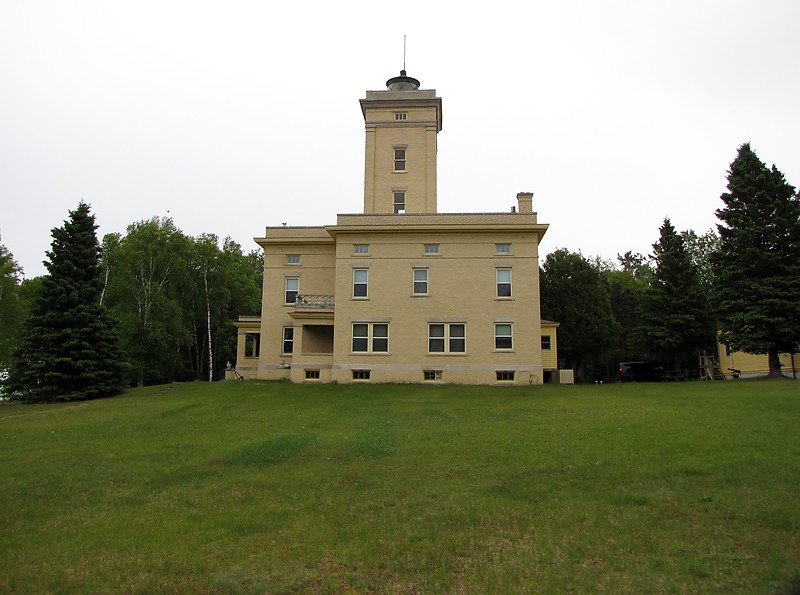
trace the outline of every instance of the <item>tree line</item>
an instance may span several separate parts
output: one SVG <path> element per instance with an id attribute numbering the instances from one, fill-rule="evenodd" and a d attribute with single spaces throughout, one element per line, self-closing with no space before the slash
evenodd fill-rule
<path id="1" fill-rule="evenodd" d="M 116 233 L 97 239 L 95 220 L 88 205 L 81 202 L 61 227 L 54 229 L 52 247 L 45 262 L 49 274 L 20 282 L 21 271 L 10 252 L 0 244 L 0 368 L 5 371 L 4 392 L 27 401 L 71 400 L 107 396 L 127 387 L 197 379 L 210 380 L 222 378 L 227 362 L 236 359 L 236 333 L 233 323 L 240 314 L 259 314 L 264 257 L 260 250 L 245 251 L 229 237 L 221 241 L 214 235 L 186 236 L 170 218 L 155 217 L 129 225 L 124 235 Z"/>
<path id="2" fill-rule="evenodd" d="M 245 253 L 237 243 L 207 233 L 193 238 L 180 231 L 171 219 L 155 217 L 129 225 L 125 234 L 108 234 L 98 241 L 91 207 L 81 202 L 62 227 L 55 229 L 44 276 L 21 281 L 21 271 L 9 250 L 0 242 L 0 378 L 5 395 L 29 401 L 85 399 L 113 394 L 125 387 L 198 379 L 210 381 L 222 377 L 226 363 L 236 357 L 235 321 L 239 315 L 260 313 L 264 255 L 259 249 Z M 745 143 L 730 167 L 717 228 L 698 236 L 693 230 L 678 231 L 666 217 L 651 255 L 626 252 L 613 262 L 559 248 L 546 257 L 540 268 L 542 318 L 559 322 L 558 340 L 559 368 L 574 368 L 580 381 L 614 378 L 619 361 L 657 359 L 690 374 L 697 371 L 699 353 L 715 354 L 718 337 L 737 350 L 768 355 L 771 376 L 781 375 L 778 353 L 796 352 L 800 346 L 800 197 L 774 165 L 768 168 Z"/>
<path id="3" fill-rule="evenodd" d="M 659 360 L 688 375 L 698 374 L 700 354 L 715 354 L 718 338 L 734 349 L 768 356 L 770 376 L 781 376 L 779 353 L 796 353 L 800 347 L 800 197 L 775 166 L 768 168 L 747 144 L 743 144 L 728 171 L 728 191 L 720 195 L 724 205 L 715 212 L 719 220 L 718 228 L 699 235 L 691 230 L 679 232 L 666 217 L 650 256 L 627 252 L 612 262 L 560 249 L 546 256 L 540 270 L 542 318 L 560 322 L 558 333 L 559 367 L 575 369 L 579 380 L 606 380 L 616 376 L 618 362 L 648 359 Z"/>

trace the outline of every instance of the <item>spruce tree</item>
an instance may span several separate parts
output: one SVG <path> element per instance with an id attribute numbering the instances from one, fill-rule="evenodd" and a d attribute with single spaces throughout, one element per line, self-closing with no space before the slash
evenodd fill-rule
<path id="1" fill-rule="evenodd" d="M 63 226 L 52 231 L 53 241 L 45 265 L 49 272 L 44 278 L 23 328 L 20 344 L 14 355 L 7 385 L 12 398 L 28 401 L 65 401 L 97 398 L 114 394 L 122 388 L 123 366 L 116 333 L 110 316 L 100 304 L 99 246 L 95 232 L 97 225 L 88 205 L 82 201 Z"/>
<path id="2" fill-rule="evenodd" d="M 719 221 L 720 246 L 713 260 L 716 272 L 715 295 L 716 308 L 723 339 L 735 349 L 758 354 L 768 354 L 770 376 L 781 377 L 779 356 L 781 352 L 796 352 L 800 346 L 800 198 L 773 164 L 771 169 L 761 162 L 748 143 L 740 147 L 728 173 L 728 192 L 721 194 L 724 207 L 716 211 Z"/>
<path id="3" fill-rule="evenodd" d="M 653 260 L 655 265 L 652 281 L 645 294 L 644 307 L 641 330 L 652 353 L 672 363 L 676 371 L 694 367 L 698 353 L 714 347 L 714 327 L 707 295 L 702 285 L 697 267 L 692 260 L 692 256 L 685 244 L 684 237 L 678 234 L 667 217 L 660 229 L 660 239 L 654 246 Z"/>

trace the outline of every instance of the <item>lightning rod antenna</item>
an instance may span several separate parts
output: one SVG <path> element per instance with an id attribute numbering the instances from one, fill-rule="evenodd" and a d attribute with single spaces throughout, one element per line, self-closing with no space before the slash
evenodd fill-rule
<path id="1" fill-rule="evenodd" d="M 404 34 L 404 40 L 403 59 L 403 69 L 405 72 L 406 68 L 406 34 Z"/>

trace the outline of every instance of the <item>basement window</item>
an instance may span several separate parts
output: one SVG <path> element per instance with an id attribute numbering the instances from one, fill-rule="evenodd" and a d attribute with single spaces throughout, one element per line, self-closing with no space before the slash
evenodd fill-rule
<path id="1" fill-rule="evenodd" d="M 370 381 L 370 370 L 358 369 L 353 369 L 352 372 L 352 379 L 359 381 Z"/>
<path id="2" fill-rule="evenodd" d="M 442 370 L 424 370 L 423 375 L 424 373 L 424 381 L 429 382 L 442 381 Z"/>

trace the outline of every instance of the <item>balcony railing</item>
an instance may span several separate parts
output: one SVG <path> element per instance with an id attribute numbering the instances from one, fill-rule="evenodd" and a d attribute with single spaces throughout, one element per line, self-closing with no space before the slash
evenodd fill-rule
<path id="1" fill-rule="evenodd" d="M 334 295 L 298 295 L 295 302 L 295 308 L 300 309 L 334 309 Z"/>

